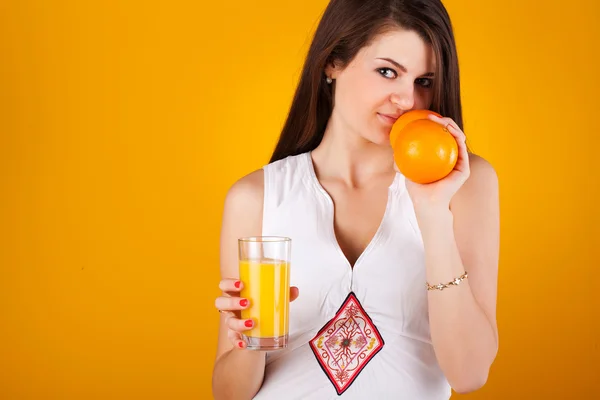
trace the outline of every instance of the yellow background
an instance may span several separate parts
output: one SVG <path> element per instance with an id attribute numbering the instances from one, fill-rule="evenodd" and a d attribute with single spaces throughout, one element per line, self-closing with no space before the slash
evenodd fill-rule
<path id="1" fill-rule="evenodd" d="M 210 380 L 218 318 L 212 302 L 218 293 L 218 238 L 225 191 L 236 179 L 267 162 L 283 122 L 309 41 L 326 1 L 85 1 L 3 0 L 0 6 L 0 399 L 211 399 Z M 587 399 L 596 394 L 600 372 L 598 270 L 600 263 L 598 196 L 599 124 L 599 3 L 595 0 L 501 2 L 446 0 L 454 24 L 461 66 L 466 132 L 473 150 L 492 162 L 500 176 L 502 237 L 498 313 L 501 349 L 486 387 L 465 397 L 475 399 Z"/>

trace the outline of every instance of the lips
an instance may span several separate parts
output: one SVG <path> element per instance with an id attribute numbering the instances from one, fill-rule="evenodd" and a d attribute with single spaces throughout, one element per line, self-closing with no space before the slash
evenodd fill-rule
<path id="1" fill-rule="evenodd" d="M 399 114 L 398 116 L 385 114 L 378 113 L 378 114 L 385 122 L 390 123 L 392 124 L 396 122 L 396 121 L 399 117 Z"/>

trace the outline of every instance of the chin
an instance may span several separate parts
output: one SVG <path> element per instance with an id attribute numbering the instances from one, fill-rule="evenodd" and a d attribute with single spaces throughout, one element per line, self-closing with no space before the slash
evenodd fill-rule
<path id="1" fill-rule="evenodd" d="M 369 135 L 371 136 L 365 139 L 372 143 L 381 146 L 385 146 L 390 147 L 389 136 L 389 132 L 382 132 L 376 135 Z"/>
<path id="2" fill-rule="evenodd" d="M 369 143 L 371 143 L 380 146 L 385 146 L 390 147 L 389 139 L 391 130 L 391 127 L 384 127 L 379 124 L 374 126 L 370 125 L 365 126 L 365 128 L 360 130 L 362 139 Z"/>

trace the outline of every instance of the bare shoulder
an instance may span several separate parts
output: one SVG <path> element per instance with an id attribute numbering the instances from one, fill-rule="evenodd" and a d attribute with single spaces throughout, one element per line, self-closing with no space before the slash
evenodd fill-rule
<path id="1" fill-rule="evenodd" d="M 469 177 L 455 197 L 459 200 L 463 198 L 479 197 L 483 192 L 489 195 L 495 195 L 498 188 L 498 177 L 495 169 L 489 161 L 482 157 L 473 153 L 469 153 L 469 157 L 470 173 Z"/>
<path id="2" fill-rule="evenodd" d="M 499 193 L 498 176 L 495 169 L 491 163 L 484 158 L 473 153 L 469 153 L 470 174 L 467 180 L 454 196 L 451 202 L 451 209 L 458 209 L 459 207 L 468 209 L 475 204 L 484 202 L 489 204 L 490 201 L 497 202 Z"/>
<path id="3" fill-rule="evenodd" d="M 239 179 L 231 186 L 227 193 L 225 201 L 225 208 L 243 208 L 255 206 L 258 202 L 262 206 L 264 191 L 264 172 L 262 169 L 258 169 Z"/>
<path id="4" fill-rule="evenodd" d="M 487 180 L 492 180 L 496 181 L 498 179 L 497 174 L 492 164 L 487 160 L 481 156 L 477 155 L 473 153 L 469 153 L 469 161 L 471 173 L 469 177 L 478 180 L 484 179 Z"/>
<path id="5" fill-rule="evenodd" d="M 242 237 L 260 236 L 262 232 L 262 223 L 264 188 L 264 173 L 262 169 L 253 172 L 241 178 L 232 185 L 226 194 L 222 220 L 220 252 L 221 256 L 221 269 L 222 277 L 233 278 L 237 276 L 237 266 L 238 256 L 237 249 L 238 239 Z"/>

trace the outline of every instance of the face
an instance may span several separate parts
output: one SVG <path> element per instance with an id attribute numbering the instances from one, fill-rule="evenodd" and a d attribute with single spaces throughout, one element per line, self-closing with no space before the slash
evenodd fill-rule
<path id="1" fill-rule="evenodd" d="M 335 102 L 332 116 L 347 131 L 375 144 L 389 145 L 389 133 L 394 122 L 402 114 L 413 109 L 428 109 L 432 103 L 435 65 L 434 54 L 431 46 L 425 43 L 415 32 L 398 29 L 378 36 L 369 46 L 363 48 L 346 68 L 342 69 L 329 66 L 326 71 L 327 75 L 335 79 Z"/>

